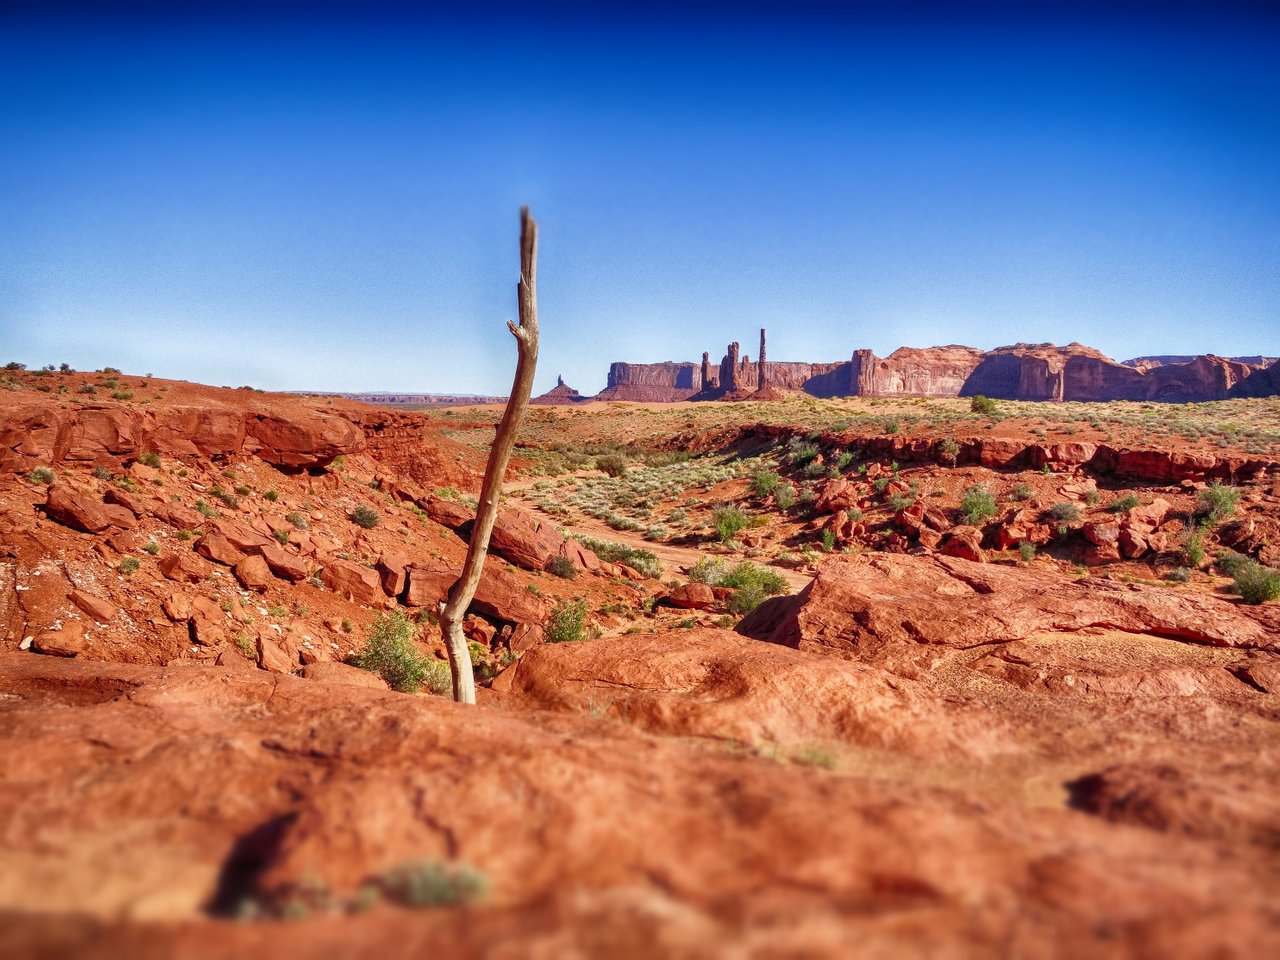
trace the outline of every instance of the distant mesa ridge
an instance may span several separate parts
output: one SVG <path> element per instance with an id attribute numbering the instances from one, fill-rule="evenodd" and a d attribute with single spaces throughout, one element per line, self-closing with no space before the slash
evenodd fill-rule
<path id="1" fill-rule="evenodd" d="M 893 397 L 900 396 L 949 397 L 983 395 L 999 399 L 1100 402 L 1125 400 L 1179 403 L 1280 395 L 1280 366 L 1276 358 L 1260 356 L 1225 358 L 1211 355 L 1139 357 L 1120 363 L 1085 345 L 1018 344 L 985 351 L 957 344 L 920 349 L 902 347 L 883 359 L 867 349 L 854 350 L 848 360 L 825 363 L 774 362 L 766 360 L 766 331 L 761 328 L 757 362 L 742 354 L 739 342 L 729 343 L 718 364 L 704 351 L 701 362 L 611 363 L 606 388 L 594 397 L 583 397 L 560 381 L 556 388 L 533 401 L 547 404 L 610 401 L 666 402 L 730 399 L 767 399 L 800 393 L 823 398 L 851 396 Z"/>

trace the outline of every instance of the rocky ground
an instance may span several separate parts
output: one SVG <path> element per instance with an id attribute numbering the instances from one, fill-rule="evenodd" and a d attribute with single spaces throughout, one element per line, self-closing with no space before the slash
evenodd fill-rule
<path id="1" fill-rule="evenodd" d="M 462 563 L 492 410 L 419 413 L 120 375 L 9 371 L 0 398 L 0 844 L 0 953 L 6 956 L 661 956 L 1254 957 L 1280 952 L 1280 604 L 1241 597 L 1242 563 L 1265 576 L 1280 544 L 1279 461 L 1253 436 L 1186 445 L 1121 421 L 1146 415 L 1119 406 L 1090 433 L 1036 433 L 1063 409 L 929 416 L 887 433 L 874 405 L 707 404 L 695 412 L 594 405 L 532 412 L 467 633 L 482 684 L 479 708 L 462 708 L 431 692 L 406 693 L 346 662 L 393 611 L 417 626 L 416 653 L 440 669 L 434 611 Z M 974 513 L 976 487 L 992 502 Z"/>

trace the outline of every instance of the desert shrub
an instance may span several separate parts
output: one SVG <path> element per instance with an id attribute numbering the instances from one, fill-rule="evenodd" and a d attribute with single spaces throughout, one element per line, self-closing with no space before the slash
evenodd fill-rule
<path id="1" fill-rule="evenodd" d="M 278 500 L 279 496 L 278 492 L 272 488 L 263 493 L 263 497 L 270 502 L 275 502 Z"/>
<path id="2" fill-rule="evenodd" d="M 409 907 L 428 908 L 471 904 L 483 899 L 488 889 L 488 881 L 482 872 L 467 865 L 449 865 L 433 859 L 399 865 L 380 876 L 378 884 L 389 899 Z"/>
<path id="3" fill-rule="evenodd" d="M 132 574 L 138 570 L 140 566 L 140 561 L 135 557 L 130 556 L 123 559 L 119 564 L 117 568 L 119 572 L 127 576 Z"/>
<path id="4" fill-rule="evenodd" d="M 848 451 L 843 451 L 838 456 L 835 463 L 835 469 L 842 472 L 848 469 L 851 465 L 854 458 L 852 453 Z"/>
<path id="5" fill-rule="evenodd" d="M 712 516 L 712 524 L 722 542 L 728 542 L 749 525 L 749 519 L 740 509 L 730 506 L 722 506 L 715 509 Z"/>
<path id="6" fill-rule="evenodd" d="M 434 494 L 438 498 L 451 501 L 459 498 L 461 494 L 457 488 L 452 486 L 443 486 L 435 489 Z"/>
<path id="7" fill-rule="evenodd" d="M 202 499 L 198 499 L 194 505 L 196 510 L 202 515 L 209 518 L 217 518 L 219 515 L 218 511 L 207 503 Z"/>
<path id="8" fill-rule="evenodd" d="M 900 428 L 899 422 L 895 420 L 888 420 L 883 423 L 883 432 L 886 434 L 896 434 Z"/>
<path id="9" fill-rule="evenodd" d="M 117 390 L 112 393 L 112 399 L 125 401 L 133 398 L 134 394 L 132 391 L 126 390 Z"/>
<path id="10" fill-rule="evenodd" d="M 1253 561 L 1245 555 L 1229 550 L 1221 550 L 1215 559 L 1215 564 L 1222 573 L 1229 577 L 1234 578 L 1240 570 Z"/>
<path id="11" fill-rule="evenodd" d="M 1011 495 L 1012 499 L 1019 501 L 1025 501 L 1031 499 L 1034 495 L 1034 490 L 1027 484 L 1021 483 L 1016 485 Z"/>
<path id="12" fill-rule="evenodd" d="M 249 496 L 252 492 L 252 488 L 247 485 L 240 485 L 235 488 L 235 493 L 240 496 Z"/>
<path id="13" fill-rule="evenodd" d="M 1280 571 L 1265 566 L 1249 558 L 1243 558 L 1244 562 L 1239 564 L 1233 576 L 1235 589 L 1246 604 L 1257 605 L 1280 598 Z"/>
<path id="14" fill-rule="evenodd" d="M 760 497 L 765 497 L 774 492 L 779 482 L 779 476 L 771 471 L 761 471 L 754 476 L 753 481 L 753 486 L 755 494 Z"/>
<path id="15" fill-rule="evenodd" d="M 997 504 L 990 491 L 984 485 L 976 484 L 967 489 L 959 506 L 964 523 L 972 525 L 978 525 L 984 520 L 995 515 L 997 511 Z"/>
<path id="16" fill-rule="evenodd" d="M 992 399 L 980 394 L 971 398 L 970 408 L 971 412 L 987 415 L 994 415 L 998 409 L 996 402 Z"/>
<path id="17" fill-rule="evenodd" d="M 1060 523 L 1068 523 L 1079 519 L 1081 515 L 1079 508 L 1074 503 L 1066 502 L 1059 502 L 1050 507 L 1048 512 L 1050 517 L 1054 520 Z"/>
<path id="18" fill-rule="evenodd" d="M 1036 555 L 1036 548 L 1035 544 L 1024 541 L 1019 544 L 1018 549 L 1020 557 L 1024 562 L 1030 562 Z"/>
<path id="19" fill-rule="evenodd" d="M 353 510 L 350 515 L 350 520 L 365 529 L 370 529 L 378 525 L 380 517 L 376 510 L 364 505 L 360 505 Z"/>
<path id="20" fill-rule="evenodd" d="M 1204 528 L 1194 525 L 1186 534 L 1183 547 L 1183 556 L 1188 566 L 1198 568 L 1203 565 L 1206 556 L 1203 544 L 1205 532 Z"/>
<path id="21" fill-rule="evenodd" d="M 1235 514 L 1240 498 L 1240 490 L 1214 481 L 1209 488 L 1200 492 L 1196 515 L 1203 518 L 1209 525 L 1215 525 Z"/>
<path id="22" fill-rule="evenodd" d="M 143 465 L 154 468 L 161 468 L 161 460 L 157 452 L 152 451 L 148 451 L 139 455 L 137 459 Z"/>
<path id="23" fill-rule="evenodd" d="M 1111 512 L 1118 513 L 1125 512 L 1139 506 L 1141 502 L 1138 496 L 1132 494 L 1128 494 L 1113 501 L 1106 509 Z"/>
<path id="24" fill-rule="evenodd" d="M 722 579 L 725 574 L 726 568 L 724 561 L 714 557 L 704 557 L 688 570 L 687 575 L 690 581 L 702 583 L 713 586 L 720 585 Z"/>
<path id="25" fill-rule="evenodd" d="M 892 495 L 888 501 L 889 507 L 896 512 L 907 509 L 915 503 L 916 499 L 914 494 L 909 493 L 896 494 Z"/>
<path id="26" fill-rule="evenodd" d="M 794 485 L 790 483 L 779 483 L 774 491 L 774 496 L 775 502 L 780 510 L 788 510 L 795 504 L 796 498 L 796 489 Z"/>
<path id="27" fill-rule="evenodd" d="M 628 466 L 625 458 L 617 454 L 607 454 L 595 457 L 595 468 L 603 472 L 611 478 L 623 477 L 627 472 Z"/>
<path id="28" fill-rule="evenodd" d="M 1086 504 L 1091 507 L 1097 506 L 1101 499 L 1101 494 L 1095 490 L 1090 490 L 1085 494 L 1084 499 Z"/>
<path id="29" fill-rule="evenodd" d="M 236 639 L 235 642 L 242 655 L 251 660 L 257 660 L 257 654 L 256 643 L 253 637 L 247 634 L 239 634 Z"/>
<path id="30" fill-rule="evenodd" d="M 659 578 L 662 572 L 661 564 L 657 557 L 649 551 L 577 534 L 574 538 L 591 550 L 603 561 L 611 563 L 622 563 L 650 578 Z"/>
<path id="31" fill-rule="evenodd" d="M 826 552 L 830 552 L 834 549 L 836 537 L 835 530 L 828 528 L 822 531 L 821 539 L 822 549 Z"/>
<path id="32" fill-rule="evenodd" d="M 583 599 L 572 600 L 562 600 L 553 607 L 546 628 L 545 640 L 550 643 L 575 642 L 583 640 L 586 614 L 586 605 Z"/>
<path id="33" fill-rule="evenodd" d="M 428 659 L 419 652 L 414 644 L 418 628 L 402 610 L 377 615 L 367 631 L 363 648 L 351 658 L 351 664 L 379 675 L 395 690 L 410 693 L 417 692 L 431 671 Z"/>
<path id="34" fill-rule="evenodd" d="M 99 466 L 93 469 L 92 474 L 93 477 L 100 480 L 109 481 L 112 479 L 113 475 L 110 471 L 103 467 Z"/>
<path id="35" fill-rule="evenodd" d="M 144 551 L 153 556 L 157 555 L 161 549 L 158 543 L 151 541 L 141 547 Z"/>
<path id="36" fill-rule="evenodd" d="M 577 565 L 570 557 L 558 555 L 552 558 L 547 567 L 548 572 L 563 579 L 572 580 L 576 578 L 578 571 Z"/>
<path id="37" fill-rule="evenodd" d="M 93 384 L 85 383 L 78 388 L 77 393 L 82 394 L 91 395 L 97 392 L 96 388 Z"/>
<path id="38" fill-rule="evenodd" d="M 804 476 L 811 478 L 817 478 L 828 474 L 828 468 L 820 461 L 815 459 L 807 464 L 803 470 Z"/>
<path id="39" fill-rule="evenodd" d="M 1185 567 L 1177 567 L 1164 575 L 1163 579 L 1170 582 L 1177 583 L 1187 583 L 1191 578 L 1191 572 Z"/>
<path id="40" fill-rule="evenodd" d="M 234 493 L 224 490 L 219 486 L 214 486 L 209 491 L 209 495 L 217 499 L 229 508 L 234 509 L 238 507 L 238 499 Z"/>
<path id="41" fill-rule="evenodd" d="M 49 466 L 36 467 L 27 477 L 32 483 L 47 485 L 53 484 L 56 479 L 56 474 Z"/>
<path id="42" fill-rule="evenodd" d="M 304 514 L 295 511 L 287 514 L 285 519 L 297 530 L 307 530 L 309 526 L 308 519 Z"/>
<path id="43" fill-rule="evenodd" d="M 290 535 L 288 531 L 284 529 L 279 529 L 272 532 L 274 537 L 281 545 L 287 545 L 290 541 Z"/>
<path id="44" fill-rule="evenodd" d="M 4 366 L 4 370 L 12 372 L 18 372 L 26 369 L 26 365 L 27 364 L 15 361 L 10 361 Z"/>
<path id="45" fill-rule="evenodd" d="M 950 463 L 954 466 L 958 458 L 959 450 L 959 445 L 953 440 L 948 438 L 942 441 L 939 448 L 940 455 L 943 460 Z"/>
<path id="46" fill-rule="evenodd" d="M 794 468 L 804 468 L 818 456 L 819 451 L 817 446 L 794 436 L 788 444 L 788 461 Z"/>

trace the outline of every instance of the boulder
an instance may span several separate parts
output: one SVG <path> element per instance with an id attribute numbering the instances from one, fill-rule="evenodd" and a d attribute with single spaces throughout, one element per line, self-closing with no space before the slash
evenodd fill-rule
<path id="1" fill-rule="evenodd" d="M 368 605 L 382 602 L 385 598 L 382 581 L 377 571 L 350 561 L 335 558 L 326 564 L 321 574 L 322 580 L 326 587 L 356 603 Z"/>
<path id="2" fill-rule="evenodd" d="M 505 622 L 541 624 L 550 613 L 550 605 L 546 600 L 533 594 L 515 574 L 500 564 L 488 563 L 484 566 L 481 580 L 471 608 L 476 612 Z M 410 607 L 434 607 L 445 600 L 459 571 L 416 565 L 408 567 L 409 584 L 405 602 Z"/>
<path id="3" fill-rule="evenodd" d="M 499 510 L 492 533 L 489 549 L 516 565 L 525 569 L 537 571 L 546 569 L 552 558 L 558 555 L 565 538 L 561 536 L 552 524 L 518 508 Z"/>
<path id="4" fill-rule="evenodd" d="M 694 582 L 690 582 L 682 585 L 667 594 L 664 600 L 670 606 L 682 609 L 705 609 L 714 605 L 716 601 L 716 597 L 711 587 L 706 584 Z"/>
<path id="5" fill-rule="evenodd" d="M 474 510 L 458 502 L 435 497 L 426 500 L 422 505 L 431 520 L 453 530 L 458 530 L 469 524 L 474 522 L 475 516 Z"/>
<path id="6" fill-rule="evenodd" d="M 245 421 L 245 431 L 260 459 L 275 466 L 297 468 L 325 466 L 338 456 L 359 452 L 365 445 L 364 433 L 359 427 L 344 418 L 307 409 L 297 409 L 286 413 L 274 408 L 249 415 Z"/>
<path id="7" fill-rule="evenodd" d="M 184 550 L 161 557 L 158 565 L 161 574 L 168 579 L 181 582 L 198 583 L 212 573 L 212 566 L 203 559 L 190 551 Z"/>
<path id="8" fill-rule="evenodd" d="M 1120 523 L 1116 521 L 1088 521 L 1082 525 L 1081 531 L 1086 540 L 1095 545 L 1115 547 L 1120 537 Z"/>
<path id="9" fill-rule="evenodd" d="M 942 540 L 940 550 L 945 555 L 975 562 L 985 562 L 985 556 L 981 548 L 982 533 L 977 528 L 965 525 L 954 527 Z"/>
<path id="10" fill-rule="evenodd" d="M 55 483 L 48 488 L 44 509 L 46 514 L 57 522 L 76 530 L 88 533 L 99 533 L 109 528 L 113 522 L 103 503 L 91 493 L 74 490 L 62 483 Z"/>
<path id="11" fill-rule="evenodd" d="M 32 641 L 32 649 L 41 654 L 62 657 L 75 657 L 88 652 L 88 643 L 85 636 L 83 623 L 73 621 L 60 628 L 37 634 Z"/>
<path id="12" fill-rule="evenodd" d="M 92 618 L 101 623 L 106 623 L 112 620 L 118 612 L 118 607 L 106 600 L 88 593 L 77 588 L 68 597 L 75 605 Z"/>
<path id="13" fill-rule="evenodd" d="M 393 550 L 383 552 L 377 563 L 377 567 L 383 591 L 389 596 L 398 597 L 403 593 L 407 582 L 407 569 L 411 559 L 405 554 Z"/>
<path id="14" fill-rule="evenodd" d="M 307 578 L 309 574 L 307 567 L 301 558 L 289 553 L 276 543 L 272 542 L 257 546 L 257 553 L 264 560 L 271 571 L 277 577 L 294 582 L 299 582 Z"/>
<path id="15" fill-rule="evenodd" d="M 233 571 L 237 580 L 244 589 L 261 593 L 266 592 L 274 579 L 266 562 L 260 555 L 247 556 L 236 564 Z"/>
<path id="16" fill-rule="evenodd" d="M 195 544 L 194 548 L 196 552 L 207 559 L 226 566 L 234 566 L 244 558 L 245 554 L 234 546 L 221 532 L 215 530 L 200 538 Z"/>
<path id="17" fill-rule="evenodd" d="M 377 674 L 339 661 L 318 661 L 302 667 L 298 675 L 307 679 L 346 686 L 363 687 L 371 689 L 388 690 L 386 682 Z"/>

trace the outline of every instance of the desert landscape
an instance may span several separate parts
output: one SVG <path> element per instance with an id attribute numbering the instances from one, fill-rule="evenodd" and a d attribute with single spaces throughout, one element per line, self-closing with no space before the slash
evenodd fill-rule
<path id="1" fill-rule="evenodd" d="M 9 2 L 0 5 L 0 864 L 0 960 L 1253 960 L 1280 956 L 1280 20 L 1275 4 L 559 3 Z"/>
<path id="2" fill-rule="evenodd" d="M 266 949 L 275 954 L 700 955 L 707 949 L 782 956 L 839 954 L 851 942 L 868 955 L 1065 956 L 1263 955 L 1280 943 L 1275 897 L 1280 837 L 1280 480 L 1280 397 L 1188 405 L 1046 404 L 922 397 L 533 407 L 520 433 L 482 582 L 464 626 L 480 689 L 477 709 L 452 703 L 436 614 L 463 556 L 498 405 L 416 412 L 123 374 L 7 369 L 1 394 L 0 568 L 4 954 L 11 956 L 218 956 Z M 395 636 L 408 642 L 370 659 L 371 643 Z"/>

